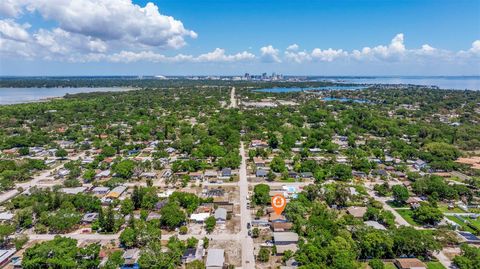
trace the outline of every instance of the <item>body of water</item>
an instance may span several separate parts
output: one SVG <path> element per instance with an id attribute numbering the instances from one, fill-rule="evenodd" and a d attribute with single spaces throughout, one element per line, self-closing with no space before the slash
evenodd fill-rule
<path id="1" fill-rule="evenodd" d="M 71 94 L 93 92 L 108 92 L 125 91 L 132 90 L 132 88 L 106 87 L 108 88 L 73 88 L 65 87 L 63 88 L 0 88 L 0 105 L 25 103 L 41 101 L 47 99 L 63 97 L 67 94 Z"/>
<path id="2" fill-rule="evenodd" d="M 480 90 L 480 76 L 449 76 L 441 77 L 437 76 L 433 77 L 425 76 L 427 77 L 415 76 L 401 76 L 399 77 L 318 77 L 313 80 L 324 80 L 336 82 L 371 84 L 407 84 L 431 86 L 436 86 L 441 89 L 472 90 Z"/>
<path id="3" fill-rule="evenodd" d="M 347 102 L 352 101 L 350 102 L 359 103 L 366 103 L 369 101 L 367 100 L 361 99 L 343 98 L 327 97 L 325 97 L 320 100 L 325 101 L 332 101 Z"/>
<path id="4" fill-rule="evenodd" d="M 335 86 L 315 87 L 302 88 L 296 87 L 292 87 L 284 88 L 280 87 L 276 88 L 268 88 L 255 90 L 253 90 L 258 92 L 277 93 L 300 92 L 303 91 L 311 91 L 332 90 L 355 90 L 367 88 L 363 86 L 358 85 L 360 86 Z"/>

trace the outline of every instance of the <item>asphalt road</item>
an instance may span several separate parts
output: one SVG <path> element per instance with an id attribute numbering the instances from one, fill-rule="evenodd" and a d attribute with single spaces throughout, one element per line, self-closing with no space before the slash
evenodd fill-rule
<path id="1" fill-rule="evenodd" d="M 247 207 L 248 186 L 246 162 L 247 158 L 244 148 L 243 142 L 241 142 L 240 149 L 240 154 L 242 158 L 241 164 L 239 172 L 239 177 L 240 201 L 241 223 L 241 231 L 239 234 L 242 245 L 242 268 L 246 269 L 251 268 L 255 268 L 254 248 L 253 239 L 250 237 L 248 235 L 247 223 L 251 223 L 251 215 L 250 211 Z"/>
<path id="2" fill-rule="evenodd" d="M 229 108 L 237 108 L 237 101 L 235 97 L 235 87 L 232 87 L 230 99 L 230 103 Z"/>

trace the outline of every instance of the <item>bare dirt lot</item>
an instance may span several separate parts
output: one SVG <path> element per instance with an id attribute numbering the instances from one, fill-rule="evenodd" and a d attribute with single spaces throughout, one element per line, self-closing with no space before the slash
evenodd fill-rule
<path id="1" fill-rule="evenodd" d="M 224 249 L 225 251 L 225 260 L 227 264 L 230 264 L 240 268 L 241 264 L 241 246 L 240 242 L 234 241 L 211 241 L 209 245 L 209 248 L 215 248 Z"/>

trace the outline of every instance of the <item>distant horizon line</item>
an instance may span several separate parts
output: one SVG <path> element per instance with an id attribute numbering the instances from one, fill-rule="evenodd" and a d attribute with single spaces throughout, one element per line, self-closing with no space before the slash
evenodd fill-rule
<path id="1" fill-rule="evenodd" d="M 202 75 L 197 75 L 193 74 L 189 75 L 0 75 L 0 79 L 3 78 L 63 78 L 67 77 L 74 78 L 138 78 L 146 77 L 147 78 L 164 77 L 168 78 L 179 77 L 244 77 L 245 72 L 244 74 L 222 75 L 218 74 Z M 276 73 L 277 75 L 281 75 L 284 77 L 303 77 L 338 78 L 423 78 L 428 77 L 432 78 L 453 77 L 476 77 L 480 78 L 480 74 L 476 75 L 296 75 Z M 251 75 L 261 75 L 261 73 L 248 73 Z M 270 75 L 273 73 L 266 73 Z"/>

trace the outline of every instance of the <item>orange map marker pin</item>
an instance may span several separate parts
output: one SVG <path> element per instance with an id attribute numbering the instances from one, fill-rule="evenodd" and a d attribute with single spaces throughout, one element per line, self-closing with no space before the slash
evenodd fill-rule
<path id="1" fill-rule="evenodd" d="M 272 197 L 271 202 L 272 207 L 277 215 L 280 215 L 283 211 L 287 203 L 287 202 L 284 196 L 280 194 L 277 194 Z"/>

